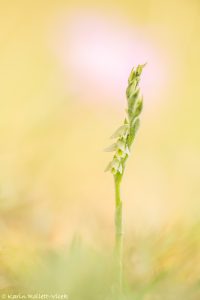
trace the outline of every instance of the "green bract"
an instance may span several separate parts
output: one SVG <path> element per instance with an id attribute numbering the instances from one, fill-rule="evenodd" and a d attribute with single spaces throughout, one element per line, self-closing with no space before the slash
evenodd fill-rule
<path id="1" fill-rule="evenodd" d="M 135 138 L 136 133 L 139 127 L 139 116 L 142 110 L 143 104 L 143 99 L 140 93 L 139 83 L 141 74 L 143 69 L 145 65 L 138 65 L 136 69 L 133 68 L 128 79 L 128 86 L 126 92 L 127 102 L 127 106 L 126 113 L 127 111 L 127 116 L 124 121 L 124 124 L 117 129 L 111 137 L 116 139 L 116 142 L 104 150 L 107 151 L 115 151 L 112 161 L 108 165 L 105 171 L 109 171 L 110 170 L 112 174 L 117 175 L 121 177 L 124 171 L 126 159 L 130 153 L 130 149 L 133 142 Z"/>

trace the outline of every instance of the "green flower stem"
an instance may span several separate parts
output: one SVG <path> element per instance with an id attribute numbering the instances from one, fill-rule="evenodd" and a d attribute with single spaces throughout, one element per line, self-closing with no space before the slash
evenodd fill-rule
<path id="1" fill-rule="evenodd" d="M 116 277 L 117 283 L 117 293 L 120 295 L 122 291 L 122 280 L 123 266 L 122 262 L 123 248 L 123 227 L 122 208 L 122 202 L 120 194 L 120 190 L 121 178 L 118 177 L 120 176 L 115 176 L 114 181 L 115 179 L 115 245 L 116 265 L 116 273 L 117 279 Z"/>
<path id="2" fill-rule="evenodd" d="M 122 261 L 123 251 L 123 234 L 122 205 L 122 201 L 120 195 L 120 186 L 121 182 L 124 172 L 127 159 L 130 154 L 131 147 L 135 139 L 136 133 L 139 127 L 140 121 L 139 116 L 142 110 L 143 104 L 143 98 L 140 93 L 139 83 L 141 74 L 143 69 L 145 65 L 138 65 L 136 69 L 133 68 L 128 79 L 128 86 L 126 90 L 127 103 L 126 116 L 123 125 L 118 128 L 111 137 L 112 139 L 116 139 L 116 142 L 104 150 L 106 151 L 113 152 L 114 150 L 114 155 L 112 161 L 108 165 L 105 171 L 111 171 L 114 177 L 115 185 L 115 251 L 116 259 L 117 293 L 120 296 L 122 292 L 122 273 L 123 265 Z"/>
<path id="3" fill-rule="evenodd" d="M 118 173 L 114 175 L 115 189 L 115 244 L 116 274 L 117 278 L 116 279 L 116 284 L 117 292 L 120 296 L 122 293 L 122 287 L 123 281 L 122 283 L 123 273 L 123 202 L 122 202 L 120 189 L 121 187 L 121 182 L 125 168 L 125 163 L 128 157 L 128 155 L 126 155 L 122 162 L 123 170 L 122 174 Z M 128 141 L 128 145 L 130 148 L 132 144 L 134 139 L 134 135 L 130 135 Z"/>

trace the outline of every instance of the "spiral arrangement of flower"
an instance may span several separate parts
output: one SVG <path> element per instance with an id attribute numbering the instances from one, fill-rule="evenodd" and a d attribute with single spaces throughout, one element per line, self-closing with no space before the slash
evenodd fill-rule
<path id="1" fill-rule="evenodd" d="M 123 266 L 122 262 L 123 242 L 123 235 L 122 212 L 122 202 L 120 194 L 120 185 L 123 175 L 126 161 L 130 153 L 131 146 L 135 139 L 136 133 L 139 127 L 140 121 L 139 116 L 142 110 L 143 104 L 143 98 L 140 92 L 139 82 L 142 71 L 145 65 L 138 65 L 136 69 L 133 68 L 128 79 L 128 86 L 126 92 L 127 99 L 127 103 L 126 116 L 123 125 L 119 127 L 111 137 L 112 138 L 116 139 L 116 142 L 104 150 L 113 152 L 114 150 L 114 155 L 112 161 L 108 165 L 105 171 L 111 171 L 114 177 L 115 187 L 115 240 L 116 270 L 116 291 L 118 296 L 120 296 L 122 289 L 122 272 Z"/>
<path id="2" fill-rule="evenodd" d="M 126 92 L 128 106 L 126 110 L 127 116 L 125 117 L 124 124 L 118 128 L 115 132 L 111 137 L 117 139 L 115 143 L 104 150 L 110 152 L 115 152 L 114 156 L 111 162 L 107 165 L 106 171 L 110 171 L 115 176 L 120 174 L 122 175 L 124 171 L 126 159 L 127 159 L 130 153 L 130 149 L 133 142 L 135 138 L 136 133 L 139 127 L 139 116 L 142 110 L 143 104 L 143 98 L 140 93 L 139 83 L 141 74 L 143 69 L 145 65 L 140 65 L 135 69 L 133 68 L 129 77 L 128 82 L 128 86 Z"/>

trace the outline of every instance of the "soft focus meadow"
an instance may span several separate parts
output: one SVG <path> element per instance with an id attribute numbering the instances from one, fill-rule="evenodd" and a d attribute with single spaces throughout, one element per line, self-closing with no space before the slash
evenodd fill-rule
<path id="1" fill-rule="evenodd" d="M 141 87 L 144 97 L 144 109 L 141 116 L 141 124 L 123 180 L 122 193 L 124 204 L 124 299 L 143 300 L 200 300 L 200 141 L 200 90 L 199 86 L 200 52 L 200 0 L 88 1 L 48 0 L 9 0 L 0 0 L 0 199 L 0 294 L 39 293 L 68 293 L 68 300 L 111 300 L 113 287 L 112 254 L 114 242 L 114 188 L 112 175 L 103 172 L 112 155 L 102 152 L 109 143 L 109 137 L 123 120 L 126 103 L 125 92 L 128 76 L 133 66 L 147 62 L 141 81 Z"/>

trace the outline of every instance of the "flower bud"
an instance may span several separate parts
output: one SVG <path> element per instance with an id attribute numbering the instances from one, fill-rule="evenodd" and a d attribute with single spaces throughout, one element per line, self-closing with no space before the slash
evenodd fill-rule
<path id="1" fill-rule="evenodd" d="M 135 117 L 139 116 L 142 110 L 143 106 L 143 99 L 141 96 L 141 99 L 140 97 L 136 103 L 134 111 L 134 117 Z"/>
<path id="2" fill-rule="evenodd" d="M 128 80 L 129 85 L 133 80 L 134 79 L 136 74 L 135 73 L 134 67 L 131 71 L 130 75 L 128 79 Z"/>
<path id="3" fill-rule="evenodd" d="M 146 63 L 142 65 L 138 65 L 137 69 L 136 70 L 136 76 L 140 76 L 144 67 L 146 66 Z"/>

